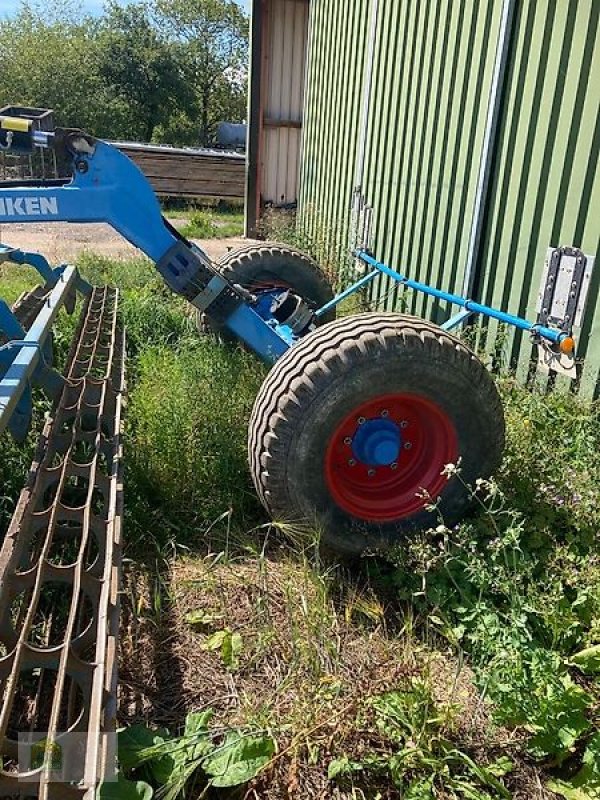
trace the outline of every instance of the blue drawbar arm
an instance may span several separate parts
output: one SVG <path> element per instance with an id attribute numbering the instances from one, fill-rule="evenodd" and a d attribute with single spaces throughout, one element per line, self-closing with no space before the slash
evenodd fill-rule
<path id="1" fill-rule="evenodd" d="M 41 133 L 23 129 L 24 121 L 0 117 L 0 146 L 6 149 L 17 142 L 21 151 L 31 147 L 51 147 L 63 154 L 72 164 L 73 177 L 67 180 L 4 183 L 0 185 L 0 222 L 34 222 L 107 223 L 151 259 L 170 288 L 225 327 L 267 362 L 273 362 L 291 347 L 293 337 L 289 328 L 267 313 L 262 316 L 256 311 L 248 297 L 222 277 L 204 253 L 183 237 L 164 219 L 156 196 L 140 169 L 116 148 L 79 131 L 59 129 L 53 133 Z"/>
<path id="2" fill-rule="evenodd" d="M 469 315 L 474 313 L 483 315 L 493 318 L 522 330 L 527 331 L 558 346 L 572 348 L 572 338 L 563 331 L 546 327 L 466 298 L 450 293 L 411 279 L 391 268 L 364 251 L 359 251 L 354 255 L 373 269 L 390 277 L 397 282 L 414 290 L 458 306 L 466 312 L 456 315 L 445 327 L 453 327 L 463 321 Z M 350 289 L 355 290 L 357 284 Z M 366 277 L 371 278 L 372 272 Z"/>

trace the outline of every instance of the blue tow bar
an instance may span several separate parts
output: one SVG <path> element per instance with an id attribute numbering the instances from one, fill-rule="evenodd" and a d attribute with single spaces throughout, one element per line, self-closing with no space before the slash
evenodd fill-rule
<path id="1" fill-rule="evenodd" d="M 324 306 L 317 310 L 315 316 L 320 317 L 382 274 L 389 276 L 396 282 L 414 290 L 460 307 L 462 310 L 441 326 L 444 330 L 451 330 L 461 324 L 473 314 L 480 314 L 493 318 L 517 328 L 531 333 L 548 341 L 559 347 L 565 340 L 570 339 L 569 334 L 557 329 L 550 328 L 534 323 L 515 315 L 510 314 L 455 294 L 449 293 L 431 286 L 411 279 L 379 261 L 364 251 L 360 250 L 355 252 L 356 257 L 372 269 L 357 281 L 345 289 Z"/>
<path id="2" fill-rule="evenodd" d="M 398 283 L 402 284 L 414 290 L 461 307 L 464 311 L 452 318 L 444 327 L 449 329 L 461 323 L 469 314 L 481 314 L 493 318 L 517 328 L 541 337 L 558 346 L 570 336 L 564 332 L 533 323 L 525 319 L 493 308 L 458 295 L 452 294 L 420 282 L 412 280 L 374 258 L 363 251 L 356 251 L 356 257 L 379 272 L 389 276 Z M 357 285 L 355 284 L 351 291 L 356 291 Z M 370 278 L 373 273 L 369 273 Z"/>

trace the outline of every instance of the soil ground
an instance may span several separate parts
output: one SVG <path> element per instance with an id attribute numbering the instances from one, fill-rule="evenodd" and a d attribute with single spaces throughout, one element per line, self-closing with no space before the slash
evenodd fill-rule
<path id="1" fill-rule="evenodd" d="M 0 240 L 3 244 L 29 251 L 41 253 L 52 263 L 75 261 L 80 254 L 85 251 L 111 258 L 131 258 L 140 252 L 106 224 L 72 224 L 56 223 L 13 223 L 0 225 Z M 246 239 L 236 237 L 223 239 L 193 240 L 213 260 L 219 260 L 225 253 L 246 243 Z M 182 228 L 188 221 L 183 218 L 169 220 L 175 227 Z"/>

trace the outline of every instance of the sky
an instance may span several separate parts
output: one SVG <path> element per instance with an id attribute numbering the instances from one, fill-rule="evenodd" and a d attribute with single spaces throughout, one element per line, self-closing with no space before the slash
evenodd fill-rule
<path id="1" fill-rule="evenodd" d="M 0 0 L 0 16 L 3 17 L 13 14 L 20 4 L 20 0 Z M 103 6 L 103 0 L 81 0 L 81 3 L 83 10 L 93 13 L 101 13 Z M 236 0 L 248 13 L 250 9 L 251 0 Z"/>

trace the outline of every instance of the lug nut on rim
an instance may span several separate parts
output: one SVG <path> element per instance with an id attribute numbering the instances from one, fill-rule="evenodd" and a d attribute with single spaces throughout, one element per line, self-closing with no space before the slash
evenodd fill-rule
<path id="1" fill-rule="evenodd" d="M 412 445 L 412 443 L 407 441 L 404 445 L 404 449 L 409 450 L 411 449 Z"/>
<path id="2" fill-rule="evenodd" d="M 366 421 L 365 417 L 362 416 L 357 419 L 359 425 L 363 425 Z"/>
<path id="3" fill-rule="evenodd" d="M 354 467 L 356 464 L 356 463 L 355 459 L 350 459 L 348 460 L 348 464 L 350 467 Z"/>
<path id="4" fill-rule="evenodd" d="M 370 477 L 374 477 L 376 473 L 375 469 L 369 469 L 368 472 L 368 476 Z"/>
<path id="5" fill-rule="evenodd" d="M 402 420 L 401 422 L 400 420 L 400 428 L 404 429 L 408 426 L 408 422 L 406 420 Z"/>
<path id="6" fill-rule="evenodd" d="M 349 446 L 350 445 L 352 444 L 352 440 L 351 437 L 345 437 L 344 440 L 344 444 Z"/>
<path id="7" fill-rule="evenodd" d="M 397 462 L 393 462 L 390 464 L 390 468 L 393 470 L 395 470 L 399 467 L 398 466 Z"/>
<path id="8" fill-rule="evenodd" d="M 389 416 L 389 412 L 387 409 L 383 409 L 381 412 L 381 417 L 384 418 L 388 417 Z"/>

